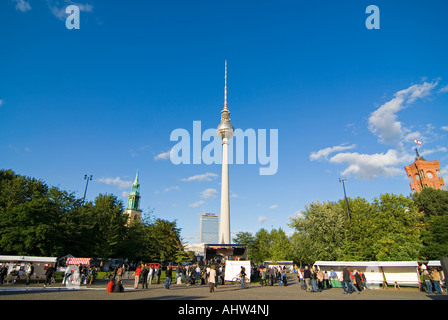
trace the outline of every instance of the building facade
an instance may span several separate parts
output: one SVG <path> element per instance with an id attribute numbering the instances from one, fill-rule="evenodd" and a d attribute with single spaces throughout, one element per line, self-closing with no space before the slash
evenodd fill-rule
<path id="1" fill-rule="evenodd" d="M 416 148 L 416 153 L 417 155 L 414 163 L 405 167 L 406 172 L 409 180 L 410 186 L 412 193 L 416 192 L 420 192 L 424 188 L 431 188 L 435 189 L 446 190 L 446 187 L 440 171 L 439 161 L 435 160 L 431 161 L 426 160 L 421 156 Z"/>
<path id="2" fill-rule="evenodd" d="M 200 219 L 200 229 L 199 242 L 202 243 L 214 244 L 219 243 L 219 219 L 218 215 L 211 213 L 202 213 Z"/>

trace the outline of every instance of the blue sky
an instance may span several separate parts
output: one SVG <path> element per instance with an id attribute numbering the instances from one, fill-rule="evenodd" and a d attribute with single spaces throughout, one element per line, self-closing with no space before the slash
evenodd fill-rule
<path id="1" fill-rule="evenodd" d="M 0 5 L 0 168 L 13 169 L 16 173 L 34 177 L 82 196 L 85 185 L 84 174 L 94 175 L 86 194 L 89 201 L 100 193 L 113 193 L 125 201 L 135 174 L 139 168 L 143 211 L 153 208 L 157 217 L 177 221 L 186 242 L 197 243 L 200 212 L 219 212 L 221 167 L 217 164 L 174 165 L 164 154 L 177 143 L 169 140 L 172 130 L 183 128 L 192 133 L 193 121 L 201 121 L 202 131 L 218 126 L 223 105 L 224 61 L 228 59 L 228 104 L 235 129 L 278 129 L 278 170 L 275 175 L 259 175 L 260 164 L 230 165 L 231 233 L 280 227 L 289 232 L 289 219 L 313 201 L 336 201 L 344 196 L 339 177 L 347 177 L 347 194 L 351 197 L 360 196 L 370 200 L 385 192 L 409 195 L 410 191 L 404 168 L 414 160 L 414 138 L 422 140 L 421 153 L 429 160 L 439 160 L 444 178 L 448 180 L 448 29 L 446 22 L 448 3 L 441 1 L 242 1 L 132 1 L 4 0 Z M 80 30 L 67 30 L 65 8 L 73 3 L 80 8 Z M 367 5 L 376 4 L 380 10 L 380 30 L 368 30 L 365 25 Z"/>

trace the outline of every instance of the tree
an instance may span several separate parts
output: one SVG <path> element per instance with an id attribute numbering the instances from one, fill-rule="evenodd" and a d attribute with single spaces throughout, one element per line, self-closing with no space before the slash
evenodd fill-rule
<path id="1" fill-rule="evenodd" d="M 433 188 L 425 188 L 419 193 L 414 193 L 412 197 L 416 206 L 421 214 L 421 220 L 424 226 L 422 233 L 422 240 L 423 244 L 422 255 L 425 259 L 440 259 L 440 258 L 448 255 L 448 191 L 432 189 Z"/>
<path id="2" fill-rule="evenodd" d="M 270 260 L 271 256 L 271 250 L 272 246 L 271 235 L 266 229 L 262 228 L 255 235 L 252 248 L 250 252 L 250 258 L 252 258 L 255 263 L 262 263 L 265 261 Z"/>
<path id="3" fill-rule="evenodd" d="M 306 206 L 304 211 L 294 217 L 291 218 L 289 226 L 295 229 L 297 234 L 293 235 L 293 247 L 295 252 L 295 258 L 306 263 L 311 263 L 317 260 L 339 260 L 343 255 L 346 221 L 346 213 L 339 204 L 332 202 L 314 202 Z M 300 253 L 299 257 L 297 253 Z"/>
<path id="4" fill-rule="evenodd" d="M 17 175 L 11 170 L 0 170 L 0 249 L 4 254 L 19 255 L 31 255 L 62 256 L 70 253 L 77 256 L 108 258 L 128 258 L 135 261 L 146 260 L 161 261 L 187 259 L 180 235 L 180 230 L 176 225 L 176 221 L 172 222 L 153 218 L 153 209 L 146 213 L 142 222 L 138 221 L 127 226 L 127 216 L 123 214 L 124 208 L 122 203 L 114 194 L 99 194 L 93 202 L 82 203 L 74 194 L 55 187 L 48 187 L 43 181 L 32 178 Z"/>
<path id="5" fill-rule="evenodd" d="M 420 218 L 417 208 L 411 199 L 402 195 L 386 194 L 374 199 L 372 204 L 373 214 L 371 218 L 372 223 L 369 232 L 372 238 L 373 247 L 373 254 L 376 260 L 386 260 L 390 261 L 405 260 L 417 260 L 421 257 L 420 252 L 423 246 L 421 239 L 422 224 L 419 222 Z"/>
<path id="6" fill-rule="evenodd" d="M 183 246 L 181 242 L 180 234 L 180 230 L 181 229 L 177 228 L 176 221 L 169 221 L 161 219 L 156 219 L 155 223 L 149 226 L 148 230 L 148 234 L 150 238 L 149 241 L 155 245 L 156 250 L 154 259 L 161 262 L 176 261 L 176 257 L 179 257 L 179 251 L 183 251 Z"/>
<path id="7" fill-rule="evenodd" d="M 420 193 L 413 193 L 412 198 L 419 211 L 419 212 L 423 213 L 423 220 L 426 220 L 433 216 L 440 216 L 448 214 L 448 191 L 443 190 L 439 190 L 431 188 L 423 188 Z"/>
<path id="8" fill-rule="evenodd" d="M 94 225 L 93 229 L 98 230 L 98 236 L 95 237 L 96 243 L 96 256 L 104 258 L 117 257 L 123 257 L 127 255 L 123 249 L 126 245 L 120 240 L 125 239 L 126 231 L 125 226 L 127 217 L 123 213 L 124 209 L 123 204 L 115 195 L 110 194 L 99 194 L 94 201 L 94 205 L 91 209 L 94 220 Z"/>

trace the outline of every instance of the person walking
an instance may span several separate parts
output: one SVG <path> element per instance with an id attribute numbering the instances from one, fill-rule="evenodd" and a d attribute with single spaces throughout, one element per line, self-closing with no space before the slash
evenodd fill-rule
<path id="1" fill-rule="evenodd" d="M 268 272 L 269 281 L 269 285 L 272 286 L 274 285 L 274 271 L 272 267 L 269 267 Z"/>
<path id="2" fill-rule="evenodd" d="M 427 291 L 428 294 L 432 294 L 432 287 L 430 275 L 427 269 L 424 269 L 423 274 L 422 272 L 424 282 L 425 282 L 426 287 Z"/>
<path id="3" fill-rule="evenodd" d="M 342 280 L 341 284 L 344 290 L 344 294 L 351 294 L 352 292 L 352 288 L 350 284 L 351 282 L 351 278 L 350 273 L 347 267 L 344 267 L 343 269 L 342 276 Z"/>
<path id="4" fill-rule="evenodd" d="M 210 269 L 209 277 L 208 279 L 210 291 L 210 293 L 213 293 L 216 285 L 216 268 L 214 264 L 213 264 Z"/>
<path id="5" fill-rule="evenodd" d="M 116 282 L 122 281 L 123 273 L 123 268 L 120 266 L 119 266 L 116 271 L 115 276 Z"/>
<path id="6" fill-rule="evenodd" d="M 181 277 L 181 266 L 178 264 L 176 267 L 175 272 L 176 276 L 175 274 L 175 282 L 177 283 L 179 277 Z"/>
<path id="7" fill-rule="evenodd" d="M 143 264 L 140 266 L 137 266 L 134 276 L 135 276 L 134 281 L 134 289 L 138 289 L 138 286 L 139 282 L 142 269 L 141 266 L 144 266 L 143 265 Z"/>
<path id="8" fill-rule="evenodd" d="M 355 285 L 359 292 L 363 290 L 363 281 L 361 276 L 358 270 L 354 270 L 354 275 Z"/>
<path id="9" fill-rule="evenodd" d="M 319 290 L 317 284 L 317 272 L 314 267 L 311 267 L 310 270 L 310 279 L 312 290 L 312 292 L 319 292 Z"/>
<path id="10" fill-rule="evenodd" d="M 349 269 L 350 278 L 351 282 L 350 280 L 349 285 L 351 288 L 352 292 L 354 291 L 358 294 L 361 292 L 358 289 L 355 285 L 356 284 L 356 280 L 354 276 L 350 270 Z"/>
<path id="11" fill-rule="evenodd" d="M 317 272 L 317 283 L 318 291 L 321 292 L 323 291 L 324 287 L 324 274 L 320 268 Z"/>
<path id="12" fill-rule="evenodd" d="M 0 284 L 3 284 L 4 282 L 4 280 L 7 275 L 8 271 L 8 267 L 6 265 L 2 265 L 0 269 Z"/>
<path id="13" fill-rule="evenodd" d="M 267 285 L 266 280 L 266 270 L 265 268 L 261 268 L 261 286 L 265 286 Z"/>
<path id="14" fill-rule="evenodd" d="M 94 284 L 95 281 L 97 276 L 97 270 L 96 266 L 92 266 L 90 269 L 89 275 L 90 277 L 89 284 Z"/>
<path id="15" fill-rule="evenodd" d="M 242 266 L 241 265 L 241 270 L 239 276 L 240 274 L 241 280 L 241 284 L 240 288 L 246 288 L 245 284 L 245 280 L 247 275 L 244 267 Z"/>
<path id="16" fill-rule="evenodd" d="M 34 274 L 34 268 L 33 263 L 30 262 L 27 267 L 26 270 L 26 276 L 27 280 L 26 281 L 26 285 L 29 285 L 30 283 L 31 276 Z"/>
<path id="17" fill-rule="evenodd" d="M 434 285 L 434 289 L 435 293 L 440 294 L 442 294 L 442 290 L 440 285 L 441 277 L 439 271 L 436 269 L 434 269 L 431 273 L 431 279 Z"/>
<path id="18" fill-rule="evenodd" d="M 150 286 L 152 283 L 153 276 L 154 274 L 154 267 L 152 264 L 149 269 L 148 277 L 147 281 Z"/>
<path id="19" fill-rule="evenodd" d="M 45 280 L 44 289 L 47 285 L 47 282 L 49 286 L 50 285 L 54 276 L 55 270 L 51 263 L 47 269 L 45 273 Z"/>
<path id="20" fill-rule="evenodd" d="M 160 264 L 159 264 L 154 271 L 156 272 L 154 274 L 155 278 L 155 282 L 156 284 L 160 284 L 161 272 L 161 268 Z"/>
<path id="21" fill-rule="evenodd" d="M 146 286 L 146 289 L 148 289 L 148 279 L 149 269 L 147 264 L 143 265 L 142 264 L 142 269 L 140 275 L 142 284 L 142 288 L 143 290 Z"/>
<path id="22" fill-rule="evenodd" d="M 171 265 L 168 265 L 165 274 L 166 278 L 165 279 L 164 285 L 166 289 L 170 289 L 170 287 L 172 280 L 172 269 Z"/>
<path id="23" fill-rule="evenodd" d="M 311 281 L 311 272 L 308 266 L 305 266 L 303 273 L 303 278 L 305 282 L 306 290 L 306 292 L 312 292 Z"/>

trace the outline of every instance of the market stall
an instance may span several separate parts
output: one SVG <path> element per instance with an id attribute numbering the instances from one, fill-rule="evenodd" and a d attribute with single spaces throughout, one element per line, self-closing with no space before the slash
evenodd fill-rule
<path id="1" fill-rule="evenodd" d="M 57 261 L 57 257 L 49 257 L 27 256 L 16 256 L 0 255 L 0 266 L 7 266 L 7 274 L 4 280 L 7 282 L 12 282 L 27 278 L 25 272 L 27 265 L 32 264 L 34 268 L 33 276 L 31 276 L 31 280 L 36 280 L 39 282 L 40 280 L 45 281 L 45 273 L 48 267 L 51 265 L 55 266 Z"/>

